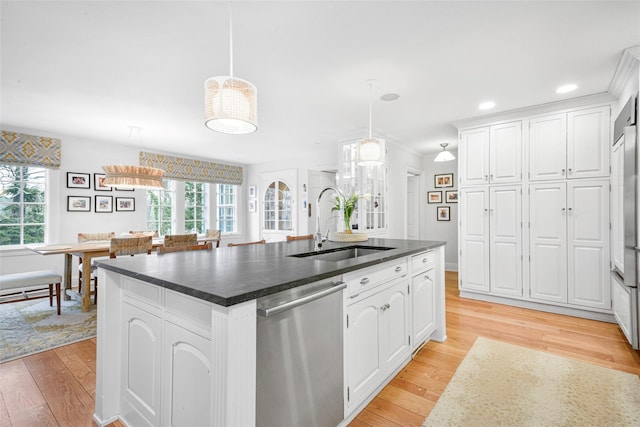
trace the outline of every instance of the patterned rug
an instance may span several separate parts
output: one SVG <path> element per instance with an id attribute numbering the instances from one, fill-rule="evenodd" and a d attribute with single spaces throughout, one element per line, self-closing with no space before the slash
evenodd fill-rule
<path id="1" fill-rule="evenodd" d="M 638 376 L 546 353 L 482 338 L 478 338 L 422 426 L 640 426 L 640 380 Z"/>
<path id="2" fill-rule="evenodd" d="M 61 316 L 56 315 L 56 305 L 50 308 L 48 298 L 39 299 L 0 304 L 0 362 L 5 362 L 10 360 L 86 339 L 96 337 L 96 306 L 92 305 L 89 313 L 82 313 L 80 301 L 62 301 Z"/>

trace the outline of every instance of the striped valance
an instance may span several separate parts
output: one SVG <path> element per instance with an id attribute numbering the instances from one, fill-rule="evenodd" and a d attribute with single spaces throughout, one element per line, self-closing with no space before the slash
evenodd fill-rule
<path id="1" fill-rule="evenodd" d="M 28 166 L 42 166 L 40 167 L 59 169 L 61 162 L 61 139 L 43 137 L 7 131 L 1 131 L 0 150 L 0 163 Z"/>
<path id="2" fill-rule="evenodd" d="M 240 185 L 243 181 L 243 172 L 242 167 L 204 161 L 171 156 L 144 152 L 140 152 L 139 165 L 163 169 L 165 173 L 164 177 L 174 179 L 224 184 Z"/>

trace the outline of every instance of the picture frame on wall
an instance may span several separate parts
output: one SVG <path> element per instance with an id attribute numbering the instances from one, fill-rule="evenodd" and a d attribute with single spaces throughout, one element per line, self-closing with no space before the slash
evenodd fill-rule
<path id="1" fill-rule="evenodd" d="M 95 195 L 95 213 L 109 213 L 113 212 L 113 196 L 109 196 Z"/>
<path id="2" fill-rule="evenodd" d="M 434 184 L 435 188 L 442 188 L 453 187 L 454 185 L 453 176 L 455 175 L 452 173 L 448 173 L 446 174 L 438 174 L 434 175 Z"/>
<path id="3" fill-rule="evenodd" d="M 256 203 L 255 199 L 252 199 L 248 201 L 248 211 L 252 213 L 255 212 L 256 212 Z"/>
<path id="4" fill-rule="evenodd" d="M 437 209 L 437 221 L 450 221 L 450 207 L 448 206 L 438 206 Z"/>
<path id="5" fill-rule="evenodd" d="M 428 197 L 428 202 L 429 204 L 442 203 L 442 191 L 429 191 L 427 195 Z"/>
<path id="6" fill-rule="evenodd" d="M 103 182 L 106 178 L 105 174 L 98 173 L 94 173 L 94 190 L 99 191 L 112 191 L 112 187 L 105 186 L 104 187 Z"/>
<path id="7" fill-rule="evenodd" d="M 135 198 L 133 197 L 117 197 L 115 198 L 116 206 L 116 211 L 135 211 Z"/>
<path id="8" fill-rule="evenodd" d="M 122 188 L 116 187 L 115 190 L 118 191 L 123 191 L 132 192 L 136 190 L 132 188 Z"/>
<path id="9" fill-rule="evenodd" d="M 85 173 L 67 172 L 67 188 L 71 188 L 90 189 L 90 173 Z"/>
<path id="10" fill-rule="evenodd" d="M 458 192 L 457 190 L 454 190 L 450 191 L 446 191 L 445 194 L 445 199 L 446 203 L 458 203 Z"/>
<path id="11" fill-rule="evenodd" d="M 256 186 L 254 185 L 250 186 L 249 185 L 248 196 L 250 198 L 255 198 L 256 196 Z"/>
<path id="12" fill-rule="evenodd" d="M 67 196 L 67 211 L 72 212 L 91 212 L 91 196 Z"/>

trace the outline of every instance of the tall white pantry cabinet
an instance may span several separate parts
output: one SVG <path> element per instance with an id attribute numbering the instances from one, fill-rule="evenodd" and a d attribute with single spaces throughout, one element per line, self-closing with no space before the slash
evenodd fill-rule
<path id="1" fill-rule="evenodd" d="M 463 296 L 586 316 L 590 313 L 610 314 L 611 302 L 609 279 L 610 257 L 610 230 L 609 207 L 610 181 L 610 104 L 545 113 L 459 130 L 459 288 Z"/>

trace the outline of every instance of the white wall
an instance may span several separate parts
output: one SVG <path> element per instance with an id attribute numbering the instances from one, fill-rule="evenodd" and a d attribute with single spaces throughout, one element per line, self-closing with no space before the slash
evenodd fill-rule
<path id="1" fill-rule="evenodd" d="M 457 184 L 458 180 L 458 172 L 457 151 L 451 151 L 457 159 L 449 162 L 435 162 L 433 161 L 437 154 L 425 156 L 423 164 L 425 172 L 424 201 L 424 223 L 426 224 L 425 239 L 432 240 L 446 241 L 445 254 L 445 268 L 449 271 L 458 271 L 458 203 L 446 203 L 445 194 L 446 191 L 458 190 Z M 454 187 L 448 188 L 435 188 L 434 175 L 452 173 L 454 174 Z M 450 221 L 437 221 L 437 206 L 450 206 Z M 442 203 L 436 204 L 427 204 L 426 194 L 430 191 L 442 191 Z"/>

